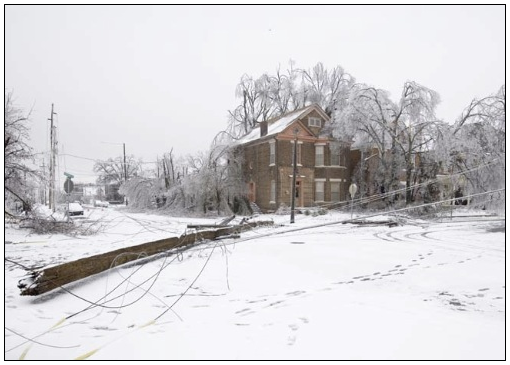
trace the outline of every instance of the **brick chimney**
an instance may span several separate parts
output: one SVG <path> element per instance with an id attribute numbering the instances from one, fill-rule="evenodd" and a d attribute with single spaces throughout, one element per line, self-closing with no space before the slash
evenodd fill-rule
<path id="1" fill-rule="evenodd" d="M 260 125 L 260 137 L 267 135 L 268 131 L 268 123 L 267 121 L 263 121 L 259 123 Z"/>

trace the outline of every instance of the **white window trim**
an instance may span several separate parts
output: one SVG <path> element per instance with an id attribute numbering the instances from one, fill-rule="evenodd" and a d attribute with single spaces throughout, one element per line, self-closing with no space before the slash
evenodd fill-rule
<path id="1" fill-rule="evenodd" d="M 321 182 L 322 183 L 322 187 L 323 191 L 322 192 L 323 195 L 322 200 L 318 200 L 316 199 L 315 202 L 325 202 L 325 185 L 326 179 L 319 178 L 321 179 L 314 179 L 315 185 L 314 183 L 315 193 L 315 198 L 318 198 L 317 197 L 317 182 Z"/>
<path id="2" fill-rule="evenodd" d="M 272 196 L 270 196 L 270 198 L 269 204 L 276 204 L 276 182 L 275 180 L 271 180 L 270 186 L 271 192 L 270 190 L 270 195 L 274 195 L 274 200 L 270 199 L 272 198 Z M 273 190 L 274 187 L 274 192 Z"/>
<path id="3" fill-rule="evenodd" d="M 331 194 L 330 198 L 331 202 L 339 202 L 341 201 L 340 196 L 341 198 L 341 180 L 343 179 L 330 179 L 330 194 Z M 338 184 L 338 191 L 334 193 L 337 193 L 338 193 L 338 200 L 333 200 L 332 196 L 334 194 L 332 187 L 333 187 L 333 183 Z"/>
<path id="4" fill-rule="evenodd" d="M 276 158 L 276 141 L 274 140 L 270 140 L 269 142 L 270 148 L 269 165 L 270 166 L 275 166 Z M 274 152 L 273 157 L 274 155 L 274 162 L 271 162 L 271 148 L 273 148 Z M 274 147 L 271 147 L 272 146 Z"/>
<path id="5" fill-rule="evenodd" d="M 315 117 L 308 117 L 308 126 L 311 127 L 322 127 L 322 122 L 321 118 Z"/>
<path id="6" fill-rule="evenodd" d="M 340 151 L 336 151 L 330 147 L 330 160 L 334 159 L 333 158 L 333 156 L 336 156 L 338 160 L 338 164 L 333 164 L 332 161 L 330 161 L 330 165 L 336 167 L 342 166 L 341 163 L 341 156 L 339 152 Z"/>
<path id="7" fill-rule="evenodd" d="M 332 166 L 318 166 L 320 167 L 324 167 L 334 169 L 347 169 L 347 167 L 345 166 L 338 165 L 334 165 Z"/>
<path id="8" fill-rule="evenodd" d="M 315 166 L 318 167 L 324 167 L 325 165 L 325 150 L 324 146 L 327 144 L 323 143 L 316 143 L 315 146 Z M 322 149 L 322 164 L 317 165 L 317 147 L 322 147 L 320 146 L 324 147 Z"/>

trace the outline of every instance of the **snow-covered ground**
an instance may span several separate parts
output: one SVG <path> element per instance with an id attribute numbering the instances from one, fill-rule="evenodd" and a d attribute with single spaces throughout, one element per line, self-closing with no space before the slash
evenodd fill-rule
<path id="1" fill-rule="evenodd" d="M 242 233 L 241 238 L 210 242 L 180 253 L 121 267 L 37 297 L 20 296 L 17 284 L 27 273 L 21 266 L 34 267 L 56 264 L 149 241 L 182 234 L 189 223 L 215 223 L 222 219 L 195 219 L 128 213 L 124 208 L 86 209 L 82 224 L 101 224 L 100 232 L 92 236 L 35 235 L 7 223 L 5 231 L 5 300 L 5 359 L 184 359 L 489 359 L 505 359 L 505 248 L 504 217 L 494 217 L 490 220 L 467 217 L 441 221 L 403 220 L 397 228 L 380 225 L 328 224 L 349 218 L 350 214 L 330 212 L 324 216 L 298 215 L 295 224 L 288 224 L 289 216 L 260 216 L 262 220 L 273 219 L 276 225 Z"/>

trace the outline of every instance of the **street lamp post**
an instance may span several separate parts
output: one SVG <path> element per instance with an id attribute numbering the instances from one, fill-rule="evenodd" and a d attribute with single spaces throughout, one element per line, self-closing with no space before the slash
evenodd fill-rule
<path id="1" fill-rule="evenodd" d="M 297 164 L 297 137 L 299 130 L 296 128 L 294 131 L 294 135 L 293 158 L 293 165 L 292 186 L 291 208 L 291 214 L 290 223 L 295 223 L 295 204 L 296 186 Z"/>

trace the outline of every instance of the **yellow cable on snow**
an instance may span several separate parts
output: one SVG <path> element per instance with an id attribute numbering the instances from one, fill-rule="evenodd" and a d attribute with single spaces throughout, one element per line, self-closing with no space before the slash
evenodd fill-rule
<path id="1" fill-rule="evenodd" d="M 46 334 L 52 331 L 62 324 L 66 319 L 66 317 L 63 317 L 63 318 L 56 323 L 56 324 L 51 327 L 45 332 L 42 334 Z M 26 348 L 21 354 L 19 358 L 19 360 L 24 360 L 30 348 L 31 348 L 32 344 L 29 344 Z"/>
<path id="2" fill-rule="evenodd" d="M 96 353 L 100 348 L 96 348 L 98 349 L 95 349 L 84 354 L 76 358 L 75 360 L 82 360 L 86 359 Z"/>

